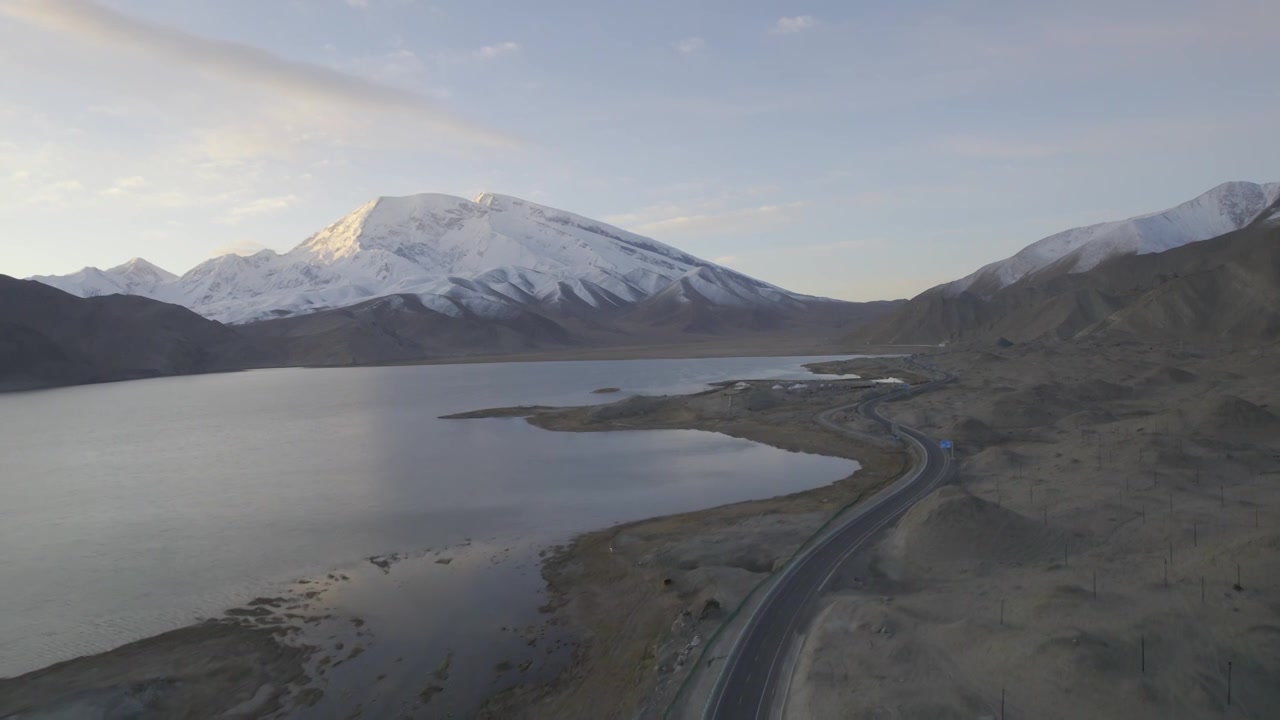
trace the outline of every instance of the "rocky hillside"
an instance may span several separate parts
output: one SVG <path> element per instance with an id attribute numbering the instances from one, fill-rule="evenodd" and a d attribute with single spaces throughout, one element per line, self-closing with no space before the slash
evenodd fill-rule
<path id="1" fill-rule="evenodd" d="M 1224 183 L 1189 201 L 1169 209 L 1132 218 L 1071 229 L 1039 240 L 1009 258 L 989 264 L 962 279 L 941 286 L 941 292 L 950 298 L 968 292 L 985 297 L 1026 277 L 1052 269 L 1070 272 L 1084 272 L 1113 257 L 1158 253 L 1190 243 L 1209 239 L 1247 226 L 1280 198 L 1280 183 L 1259 184 L 1235 181 Z"/>
<path id="2" fill-rule="evenodd" d="M 20 280 L 0 275 L 0 391 L 224 370 L 270 363 L 270 353 L 249 343 L 233 329 L 207 319 L 187 309 L 137 296 L 120 295 L 80 298 L 37 282 Z"/>
<path id="3" fill-rule="evenodd" d="M 862 343 L 928 344 L 961 341 L 1072 339 L 1105 334 L 1111 337 L 1158 341 L 1273 340 L 1280 336 L 1280 229 L 1274 221 L 1261 221 L 1280 207 L 1278 202 L 1247 227 L 1207 241 L 1192 243 L 1159 253 L 1115 256 L 1079 273 L 1069 257 L 985 296 L 969 291 L 949 296 L 945 285 L 926 292 L 886 316 L 853 332 L 851 340 Z"/>

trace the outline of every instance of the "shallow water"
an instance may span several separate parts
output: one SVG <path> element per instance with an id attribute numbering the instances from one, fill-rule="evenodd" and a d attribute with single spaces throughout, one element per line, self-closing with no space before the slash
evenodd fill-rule
<path id="1" fill-rule="evenodd" d="M 439 415 L 494 406 L 609 402 L 620 395 L 591 395 L 590 389 L 613 385 L 628 393 L 689 392 L 723 378 L 813 378 L 799 365 L 824 358 L 735 358 L 277 370 L 154 380 L 0 395 L 0 676 L 7 677 L 187 624 L 304 578 L 342 567 L 361 568 L 347 589 L 333 593 L 354 612 L 383 616 L 382 630 L 413 621 L 414 648 L 430 639 L 432 664 L 450 648 L 492 645 L 494 640 L 468 640 L 480 623 L 489 638 L 507 615 L 520 616 L 537 607 L 537 550 L 579 532 L 618 522 L 816 487 L 848 475 L 852 462 L 792 453 L 710 433 L 685 431 L 585 434 L 543 432 L 517 419 L 443 421 Z M 417 555 L 385 577 L 363 559 L 397 550 Z M 423 550 L 457 547 L 458 564 L 438 565 Z M 493 607 L 476 608 L 477 598 L 490 598 Z M 400 599 L 386 598 L 396 586 L 404 589 Z"/>

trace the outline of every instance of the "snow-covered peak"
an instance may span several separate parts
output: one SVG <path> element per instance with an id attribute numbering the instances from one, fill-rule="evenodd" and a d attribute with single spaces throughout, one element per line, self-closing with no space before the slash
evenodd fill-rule
<path id="1" fill-rule="evenodd" d="M 520 268 L 561 278 L 599 271 L 619 276 L 636 275 L 621 282 L 635 282 L 651 292 L 655 274 L 665 280 L 707 262 L 663 244 L 575 214 L 507 196 L 483 192 L 475 202 L 448 195 L 434 194 L 378 198 L 321 231 L 285 256 L 293 260 L 323 267 L 356 262 L 379 281 L 402 276 L 441 278 L 478 274 L 499 268 Z"/>
<path id="2" fill-rule="evenodd" d="M 1193 242 L 1203 241 L 1245 227 L 1280 198 L 1280 182 L 1262 185 L 1249 182 L 1235 181 L 1224 183 L 1193 199 L 1170 209 L 1132 218 L 1071 229 L 1042 239 L 1004 260 L 987 265 L 967 277 L 944 286 L 945 294 L 952 295 L 969 290 L 985 296 L 1056 263 L 1068 263 L 1068 272 L 1083 272 L 1112 257 L 1131 254 L 1158 253 Z"/>
<path id="3" fill-rule="evenodd" d="M 717 305 L 747 307 L 761 304 L 762 299 L 769 304 L 791 305 L 798 302 L 795 295 L 776 287 L 725 268 L 717 266 L 703 266 L 691 270 L 680 277 L 678 284 L 682 289 L 682 295 L 687 298 L 690 294 L 695 294 Z"/>
<path id="4" fill-rule="evenodd" d="M 240 322 L 344 306 L 390 294 L 415 294 L 433 309 L 500 317 L 523 305 L 602 312 L 644 300 L 677 283 L 715 302 L 738 304 L 776 304 L 780 298 L 800 297 L 716 265 L 659 242 L 586 217 L 509 196 L 483 192 L 473 200 L 440 194 L 382 197 L 362 205 L 282 255 L 267 250 L 248 257 L 228 255 L 205 261 L 181 277 L 136 291 L 187 306 L 215 320 Z M 96 280 L 70 283 L 79 290 L 102 283 Z M 57 286 L 70 277 L 41 279 Z"/>
<path id="5" fill-rule="evenodd" d="M 522 202 L 518 198 L 514 198 L 510 196 L 501 195 L 489 192 L 479 192 L 473 200 L 473 202 L 490 207 L 497 205 L 509 204 L 513 201 Z"/>
<path id="6" fill-rule="evenodd" d="M 1196 198 L 1175 208 L 1174 212 L 1198 212 L 1220 215 L 1239 227 L 1249 224 L 1262 209 L 1276 202 L 1280 197 L 1280 182 L 1261 184 L 1244 181 L 1227 181 Z M 1169 213 L 1152 213 L 1142 218 L 1161 216 Z"/>
<path id="7" fill-rule="evenodd" d="M 90 297 L 114 294 L 128 294 L 152 296 L 162 287 L 175 280 L 177 276 L 141 258 L 133 259 L 104 271 L 94 267 L 86 267 L 75 273 L 63 276 L 39 276 L 31 278 L 73 294 L 85 297 Z"/>
<path id="8" fill-rule="evenodd" d="M 178 276 L 139 257 L 135 257 L 120 265 L 108 270 L 108 273 L 141 278 L 153 278 L 163 281 L 175 280 Z"/>

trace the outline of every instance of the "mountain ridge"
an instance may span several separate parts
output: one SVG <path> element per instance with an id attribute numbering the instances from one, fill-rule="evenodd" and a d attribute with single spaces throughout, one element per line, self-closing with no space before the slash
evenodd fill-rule
<path id="1" fill-rule="evenodd" d="M 986 296 L 966 291 L 949 297 L 939 285 L 850 334 L 851 341 L 874 344 L 1070 340 L 1099 336 L 1153 342 L 1176 341 L 1273 341 L 1280 337 L 1280 224 L 1273 219 L 1280 211 L 1279 197 L 1244 227 L 1204 241 L 1191 242 L 1157 253 L 1115 255 L 1080 273 L 1069 256 Z"/>
<path id="2" fill-rule="evenodd" d="M 1175 207 L 1128 218 L 1069 229 L 1040 239 L 1007 258 L 987 264 L 967 276 L 938 286 L 946 297 L 954 297 L 965 291 L 985 297 L 1025 277 L 1061 263 L 1069 263 L 1069 272 L 1083 272 L 1117 255 L 1162 252 L 1188 243 L 1206 240 L 1244 227 L 1280 197 L 1280 182 L 1261 184 L 1243 181 L 1227 181 Z"/>
<path id="3" fill-rule="evenodd" d="M 734 304 L 794 306 L 794 301 L 815 300 L 725 268 L 658 241 L 583 216 L 509 196 L 485 192 L 470 200 L 434 192 L 400 197 L 386 196 L 367 202 L 284 253 L 263 251 L 251 256 L 225 255 L 203 262 L 180 277 L 152 282 L 126 282 L 124 265 L 106 272 L 90 268 L 71 275 L 32 278 L 79 295 L 130 292 L 183 305 L 219 321 L 238 323 L 289 316 L 352 305 L 373 298 L 404 293 L 418 295 L 426 306 L 456 317 L 464 310 L 489 318 L 508 317 L 526 307 L 552 308 L 569 300 L 605 311 L 643 300 L 686 278 L 700 286 L 704 297 Z"/>
<path id="4" fill-rule="evenodd" d="M 790 342 L 812 338 L 830 340 L 892 309 L 894 303 L 851 303 L 794 293 L 643 236 L 576 214 L 493 192 L 472 199 L 429 193 L 370 200 L 283 253 L 266 250 L 248 256 L 226 255 L 204 261 L 180 277 L 169 279 L 141 260 L 112 269 L 39 279 L 84 294 L 113 292 L 125 288 L 194 310 L 210 320 L 226 323 L 275 364 L 345 365 L 623 346 L 674 345 L 769 337 Z"/>
<path id="5" fill-rule="evenodd" d="M 185 308 L 139 296 L 114 294 L 82 298 L 35 281 L 19 280 L 0 274 L 0 391 L 228 370 L 273 364 L 269 352 L 252 345 L 233 329 L 199 315 Z"/>

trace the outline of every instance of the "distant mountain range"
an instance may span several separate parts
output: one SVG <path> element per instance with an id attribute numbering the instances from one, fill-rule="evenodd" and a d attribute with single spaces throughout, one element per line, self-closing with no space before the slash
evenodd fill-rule
<path id="1" fill-rule="evenodd" d="M 793 293 L 691 255 L 664 244 L 585 217 L 511 197 L 485 193 L 472 200 L 438 194 L 380 198 L 362 206 L 282 255 L 268 249 L 248 257 L 227 255 L 207 261 L 178 277 L 140 258 L 104 271 L 89 267 L 71 275 L 31 278 L 85 298 L 114 293 L 134 294 L 183 305 L 211 319 L 237 324 L 350 306 L 388 295 L 414 295 L 424 308 L 455 318 L 509 319 L 534 310 L 549 315 L 608 315 L 620 309 L 660 298 L 668 302 L 703 302 L 722 307 L 761 308 L 784 312 L 800 310 L 823 299 Z"/>
<path id="2" fill-rule="evenodd" d="M 1084 272 L 1111 258 L 1122 255 L 1158 253 L 1193 242 L 1202 241 L 1243 228 L 1280 197 L 1280 183 L 1260 184 L 1236 181 L 1224 183 L 1187 202 L 1166 210 L 1132 218 L 1071 229 L 1039 240 L 1010 257 L 987 265 L 962 279 L 940 286 L 944 296 L 952 297 L 964 292 L 987 296 L 1024 278 L 1040 272 Z"/>
<path id="3" fill-rule="evenodd" d="M 134 258 L 123 264 L 106 270 L 91 267 L 87 267 L 75 273 L 61 276 L 35 276 L 27 279 L 40 282 L 81 297 L 95 297 L 115 294 L 136 295 L 155 299 L 157 295 L 165 294 L 171 284 L 178 280 L 177 276 L 141 258 Z"/>
<path id="4" fill-rule="evenodd" d="M 875 321 L 854 330 L 850 339 L 859 343 L 924 344 L 960 341 L 1071 339 L 1102 335 L 1148 341 L 1268 341 L 1280 338 L 1280 183 L 1265 185 L 1226 183 L 1187 203 L 1160 213 L 1068 231 L 1035 243 L 1009 259 L 985 267 L 962 280 L 932 288 Z"/>
<path id="5" fill-rule="evenodd" d="M 270 351 L 254 345 L 233 329 L 181 307 L 138 296 L 122 295 L 80 298 L 43 284 L 0 275 L 0 391 L 92 382 L 99 382 L 227 370 L 271 364 Z"/>
<path id="6" fill-rule="evenodd" d="M 138 258 L 115 268 L 21 281 L 0 276 L 0 389 L 277 365 L 345 365 L 595 347 L 671 345 L 744 338 L 763 347 L 796 338 L 878 345 L 1086 337 L 1099 334 L 1148 340 L 1276 339 L 1280 334 L 1280 185 L 1231 182 L 1164 212 L 1061 232 L 957 281 L 930 289 L 909 301 L 851 303 L 796 294 L 607 224 L 519 199 L 484 193 L 472 201 L 443 194 L 373 200 L 284 254 L 227 255 L 204 263 L 179 277 Z"/>
<path id="7" fill-rule="evenodd" d="M 373 200 L 282 255 L 268 250 L 247 257 L 227 255 L 207 261 L 178 277 L 140 258 L 107 270 L 87 268 L 70 275 L 32 278 L 103 307 L 125 306 L 122 297 L 185 306 L 251 349 L 232 362 L 217 352 L 219 366 L 360 364 L 608 346 L 677 345 L 727 338 L 756 337 L 805 342 L 831 340 L 895 307 L 895 302 L 851 303 L 793 293 L 661 243 L 582 216 L 510 197 L 485 193 L 474 200 L 431 194 Z M 86 306 L 47 297 L 67 317 L 83 316 Z M 0 286 L 0 303 L 7 292 L 37 297 L 27 286 Z M 141 375 L 165 373 L 146 361 L 136 371 Z M 39 333 L 57 312 L 26 328 Z M 171 372 L 200 371 L 179 362 Z"/>

